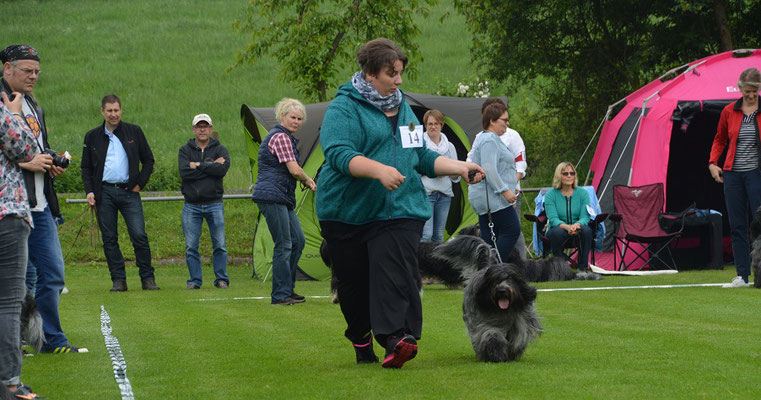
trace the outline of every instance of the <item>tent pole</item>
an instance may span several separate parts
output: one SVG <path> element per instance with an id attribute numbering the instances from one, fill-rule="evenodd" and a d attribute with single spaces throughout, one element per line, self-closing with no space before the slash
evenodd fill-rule
<path id="1" fill-rule="evenodd" d="M 638 129 L 645 112 L 647 103 L 650 99 L 659 94 L 659 92 L 655 92 L 650 96 L 643 101 L 643 105 L 639 116 L 627 139 L 622 152 L 620 154 L 613 168 L 597 201 L 602 201 L 603 198 L 612 179 L 613 175 L 617 169 L 625 153 L 625 150 L 629 145 L 634 134 Z M 629 175 L 627 182 L 630 184 L 631 180 L 631 167 Z"/>
<path id="2" fill-rule="evenodd" d="M 586 153 L 590 147 L 597 135 L 600 131 L 604 123 L 610 115 L 612 111 L 613 105 L 610 105 L 605 115 L 598 126 L 596 131 L 593 136 L 588 143 L 578 162 L 575 164 L 578 168 Z M 582 186 L 587 186 L 588 181 L 591 171 L 591 163 L 585 178 L 584 185 Z"/>

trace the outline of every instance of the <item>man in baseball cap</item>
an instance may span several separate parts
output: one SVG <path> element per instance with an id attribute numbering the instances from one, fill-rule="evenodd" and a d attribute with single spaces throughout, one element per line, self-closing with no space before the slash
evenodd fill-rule
<path id="1" fill-rule="evenodd" d="M 214 285 L 222 290 L 229 286 L 229 277 L 226 271 L 227 255 L 224 222 L 223 193 L 223 179 L 230 166 L 230 158 L 228 150 L 216 139 L 212 137 L 213 126 L 211 117 L 207 114 L 197 114 L 192 121 L 193 138 L 189 139 L 187 143 L 179 149 L 178 163 L 180 176 L 182 180 L 182 191 L 185 201 L 182 216 L 182 224 L 186 245 L 186 261 L 190 276 L 186 288 L 191 290 L 200 288 L 202 284 L 202 274 L 199 250 L 199 240 L 201 233 L 203 220 L 206 219 L 211 238 L 213 250 L 213 268 L 215 276 Z"/>

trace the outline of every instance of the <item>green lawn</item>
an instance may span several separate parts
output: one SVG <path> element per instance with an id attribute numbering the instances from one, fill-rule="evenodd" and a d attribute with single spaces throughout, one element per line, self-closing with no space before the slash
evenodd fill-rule
<path id="1" fill-rule="evenodd" d="M 759 291 L 751 289 L 724 289 L 713 287 L 555 292 L 539 292 L 537 304 L 545 331 L 516 363 L 492 364 L 476 362 L 461 317 L 462 291 L 427 285 L 423 299 L 424 328 L 418 357 L 400 370 L 384 370 L 378 365 L 355 365 L 352 348 L 342 336 L 345 325 L 338 306 L 328 302 L 328 282 L 297 282 L 297 292 L 310 296 L 306 303 L 289 307 L 271 306 L 268 299 L 247 299 L 269 296 L 270 284 L 250 279 L 250 266 L 230 267 L 231 289 L 222 291 L 211 286 L 211 267 L 205 266 L 205 285 L 199 291 L 184 290 L 187 273 L 184 265 L 158 266 L 156 276 L 161 292 L 142 292 L 135 266 L 128 267 L 128 293 L 109 293 L 110 282 L 105 265 L 67 265 L 67 285 L 71 292 L 61 298 L 62 325 L 74 345 L 90 348 L 87 354 L 41 355 L 25 358 L 23 380 L 50 399 L 121 398 L 100 328 L 101 304 L 110 316 L 114 336 L 119 340 L 127 365 L 127 374 L 137 399 L 202 399 L 215 398 L 248 399 L 400 398 L 421 399 L 460 398 L 576 398 L 624 399 L 641 398 L 756 398 L 760 389 L 756 369 L 761 362 Z M 719 271 L 691 271 L 669 276 L 639 277 L 609 277 L 597 282 L 539 283 L 538 288 L 653 285 L 728 282 L 734 274 L 732 267 Z"/>

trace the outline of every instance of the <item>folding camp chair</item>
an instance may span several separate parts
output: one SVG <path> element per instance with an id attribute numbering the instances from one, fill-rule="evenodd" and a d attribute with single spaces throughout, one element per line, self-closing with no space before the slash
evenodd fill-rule
<path id="1" fill-rule="evenodd" d="M 547 190 L 542 190 L 536 200 L 537 204 L 537 214 L 524 214 L 524 218 L 531 222 L 533 221 L 536 234 L 536 240 L 538 239 L 541 244 L 534 249 L 542 249 L 536 253 L 544 258 L 549 254 L 551 247 L 550 238 L 546 235 L 547 227 L 547 217 L 544 208 L 543 198 Z M 573 257 L 581 252 L 581 243 L 578 236 L 570 236 L 561 247 L 565 250 L 562 255 L 573 267 L 578 267 L 578 263 Z M 603 229 L 601 224 L 607 218 L 608 214 L 604 213 L 597 213 L 590 221 L 588 225 L 592 230 L 593 238 L 596 238 L 598 229 Z M 580 189 L 586 189 L 590 194 L 590 199 L 595 199 L 593 208 L 599 209 L 593 187 L 590 186 L 586 187 L 580 187 Z M 594 244 L 592 249 L 590 249 L 591 263 L 595 265 Z"/>
<path id="2" fill-rule="evenodd" d="M 618 229 L 615 235 L 616 248 L 614 252 L 614 267 L 619 270 L 627 270 L 638 260 L 644 262 L 638 269 L 648 266 L 653 270 L 657 266 L 656 262 L 671 269 L 677 269 L 669 244 L 681 235 L 684 228 L 684 220 L 687 215 L 695 214 L 694 205 L 675 215 L 664 214 L 664 192 L 662 183 L 648 185 L 632 187 L 617 184 L 614 188 L 614 204 L 617 211 L 608 217 L 615 223 Z M 671 233 L 665 232 L 660 225 L 659 217 L 675 220 L 672 225 L 679 226 L 679 230 Z M 637 256 L 627 263 L 626 256 L 629 249 Z M 642 245 L 642 249 L 637 248 L 633 244 Z M 616 260 L 620 256 L 620 263 Z M 664 259 L 667 254 L 669 259 Z"/>

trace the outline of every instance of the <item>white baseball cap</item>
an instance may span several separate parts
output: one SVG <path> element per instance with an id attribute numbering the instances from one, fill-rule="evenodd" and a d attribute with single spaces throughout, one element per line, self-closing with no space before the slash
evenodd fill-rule
<path id="1" fill-rule="evenodd" d="M 204 121 L 208 123 L 209 125 L 213 125 L 211 117 L 207 114 L 198 114 L 193 118 L 192 125 L 193 126 L 197 125 L 199 122 Z"/>

